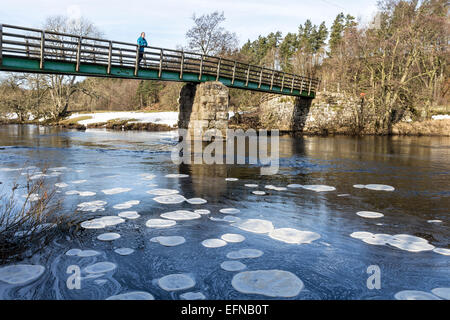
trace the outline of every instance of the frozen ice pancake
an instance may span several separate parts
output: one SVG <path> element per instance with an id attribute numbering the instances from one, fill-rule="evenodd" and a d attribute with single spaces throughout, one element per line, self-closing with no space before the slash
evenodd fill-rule
<path id="1" fill-rule="evenodd" d="M 319 234 L 314 232 L 297 230 L 292 228 L 282 228 L 278 229 L 274 229 L 271 233 L 270 231 L 269 237 L 276 240 L 291 244 L 300 244 L 309 243 L 320 238 Z"/>
<path id="2" fill-rule="evenodd" d="M 242 220 L 238 217 L 227 215 L 223 217 L 225 218 L 218 218 L 210 217 L 209 219 L 213 221 L 223 222 L 227 222 L 232 223 L 239 222 Z"/>
<path id="3" fill-rule="evenodd" d="M 164 176 L 167 178 L 185 178 L 189 177 L 189 175 L 185 174 L 168 174 Z"/>
<path id="4" fill-rule="evenodd" d="M 160 236 L 149 239 L 151 242 L 155 242 L 159 243 L 164 246 L 168 246 L 168 247 L 181 245 L 182 244 L 186 242 L 185 238 L 181 236 Z"/>
<path id="5" fill-rule="evenodd" d="M 259 190 L 255 191 L 252 191 L 252 194 L 257 195 L 264 195 L 267 193 L 263 191 L 257 191 Z"/>
<path id="6" fill-rule="evenodd" d="M 432 293 L 437 296 L 444 299 L 449 300 L 450 300 L 450 288 L 446 287 L 447 288 L 436 288 L 431 290 Z"/>
<path id="7" fill-rule="evenodd" d="M 89 212 L 103 211 L 105 210 L 104 207 L 107 203 L 106 201 L 96 200 L 98 201 L 84 202 L 77 205 L 78 209 L 78 210 L 83 211 L 91 211 Z"/>
<path id="8" fill-rule="evenodd" d="M 430 293 L 422 291 L 412 290 L 405 290 L 403 291 L 398 292 L 393 296 L 398 300 L 441 300 L 440 298 Z"/>
<path id="9" fill-rule="evenodd" d="M 225 261 L 220 265 L 223 270 L 233 272 L 237 271 L 241 271 L 245 269 L 246 267 L 247 266 L 239 261 Z"/>
<path id="10" fill-rule="evenodd" d="M 234 181 L 238 181 L 239 179 L 238 178 L 234 178 L 230 177 L 231 178 L 225 178 L 225 181 L 230 181 L 230 182 Z"/>
<path id="11" fill-rule="evenodd" d="M 169 212 L 161 214 L 160 216 L 167 219 L 174 220 L 191 220 L 198 219 L 202 216 L 200 214 L 186 210 L 177 210 L 175 211 Z"/>
<path id="12" fill-rule="evenodd" d="M 250 188 L 256 188 L 259 186 L 256 184 L 246 184 L 243 186 Z"/>
<path id="13" fill-rule="evenodd" d="M 76 249 L 71 249 L 66 252 L 65 254 L 68 256 L 77 256 L 81 251 L 81 249 L 74 248 Z"/>
<path id="14" fill-rule="evenodd" d="M 68 184 L 61 182 L 63 183 L 55 183 L 55 186 L 59 188 L 64 188 L 68 187 Z"/>
<path id="15" fill-rule="evenodd" d="M 176 221 L 163 219 L 150 219 L 146 222 L 146 226 L 150 228 L 165 228 L 173 226 L 176 224 Z"/>
<path id="16" fill-rule="evenodd" d="M 369 211 L 360 211 L 356 213 L 359 216 L 366 218 L 380 218 L 384 216 L 382 213 L 375 212 Z"/>
<path id="17" fill-rule="evenodd" d="M 97 237 L 98 240 L 103 241 L 112 241 L 120 238 L 121 237 L 120 234 L 116 233 L 103 233 Z"/>
<path id="18" fill-rule="evenodd" d="M 444 248 L 436 248 L 432 250 L 436 253 L 437 253 L 448 256 L 450 256 L 450 249 Z"/>
<path id="19" fill-rule="evenodd" d="M 128 219 L 136 219 L 140 217 L 140 215 L 135 211 L 123 211 L 125 212 L 121 212 L 117 215 L 120 217 Z"/>
<path id="20" fill-rule="evenodd" d="M 72 181 L 69 183 L 76 184 L 81 184 L 87 182 L 87 180 L 74 180 L 76 181 Z"/>
<path id="21" fill-rule="evenodd" d="M 173 194 L 173 195 L 160 196 L 153 198 L 153 200 L 159 203 L 164 204 L 178 204 L 183 202 L 186 200 L 185 197 L 177 194 Z"/>
<path id="22" fill-rule="evenodd" d="M 224 214 L 235 214 L 240 213 L 240 210 L 235 208 L 222 208 L 224 209 L 220 209 L 219 211 Z"/>
<path id="23" fill-rule="evenodd" d="M 203 293 L 199 292 L 188 292 L 181 294 L 179 297 L 184 300 L 202 300 L 206 299 L 205 295 Z"/>
<path id="24" fill-rule="evenodd" d="M 247 249 L 241 249 L 236 251 L 232 251 L 227 254 L 226 257 L 229 259 L 246 259 L 251 258 L 249 259 L 256 258 L 257 258 L 263 255 L 263 253 L 261 250 L 255 249 L 245 248 Z"/>
<path id="25" fill-rule="evenodd" d="M 81 191 L 77 193 L 80 195 L 78 196 L 86 197 L 91 196 L 95 196 L 96 194 L 95 192 L 87 191 Z"/>
<path id="26" fill-rule="evenodd" d="M 365 185 L 361 184 L 356 184 L 352 186 L 355 188 L 360 189 L 364 189 L 365 187 Z"/>
<path id="27" fill-rule="evenodd" d="M 68 256 L 72 256 L 85 257 L 90 257 L 95 256 L 100 254 L 100 252 L 93 250 L 87 250 L 75 249 L 71 249 L 66 252 L 67 257 Z"/>
<path id="28" fill-rule="evenodd" d="M 366 189 L 380 191 L 393 191 L 396 189 L 393 187 L 388 185 L 378 184 L 368 184 L 364 186 Z"/>
<path id="29" fill-rule="evenodd" d="M 227 243 L 227 242 L 223 240 L 219 239 L 207 239 L 201 242 L 204 247 L 211 248 L 215 248 L 222 247 L 228 244 Z"/>
<path id="30" fill-rule="evenodd" d="M 241 272 L 235 275 L 232 280 L 232 285 L 234 289 L 242 293 L 263 295 L 271 297 L 281 297 L 285 298 L 297 296 L 304 287 L 303 283 L 297 276 L 290 272 L 281 270 L 259 270 L 255 271 L 247 271 Z"/>
<path id="31" fill-rule="evenodd" d="M 118 187 L 120 188 L 115 188 L 102 190 L 103 193 L 107 195 L 111 195 L 123 193 L 128 192 L 132 190 L 131 188 L 124 188 Z"/>
<path id="32" fill-rule="evenodd" d="M 200 198 L 189 198 L 191 199 L 187 199 L 186 201 L 191 204 L 203 204 L 207 203 L 207 200 Z"/>
<path id="33" fill-rule="evenodd" d="M 131 200 L 126 202 L 114 205 L 113 208 L 116 209 L 122 210 L 123 209 L 128 209 L 134 206 L 139 204 L 141 202 L 138 200 Z"/>
<path id="34" fill-rule="evenodd" d="M 111 262 L 99 262 L 88 266 L 84 268 L 84 270 L 86 273 L 95 274 L 106 273 L 115 270 L 117 267 L 117 265 Z"/>
<path id="35" fill-rule="evenodd" d="M 290 188 L 295 188 L 293 189 L 297 188 L 301 188 L 304 186 L 300 184 L 288 184 L 287 187 Z"/>
<path id="36" fill-rule="evenodd" d="M 106 300 L 154 300 L 154 297 L 150 293 L 142 291 L 131 291 L 133 292 L 129 292 L 112 296 L 108 297 Z"/>
<path id="37" fill-rule="evenodd" d="M 272 222 L 266 220 L 258 219 L 248 219 L 243 222 L 239 223 L 236 224 L 237 227 L 242 230 L 254 233 L 263 234 L 272 232 L 274 228 Z"/>
<path id="38" fill-rule="evenodd" d="M 322 192 L 335 191 L 336 189 L 335 187 L 324 185 L 303 185 L 303 188 L 309 190 L 317 192 Z"/>
<path id="39" fill-rule="evenodd" d="M 444 221 L 440 220 L 427 220 L 428 223 L 441 223 Z"/>
<path id="40" fill-rule="evenodd" d="M 197 213 L 201 215 L 207 215 L 211 213 L 211 211 L 206 209 L 198 209 L 193 211 L 195 212 L 193 213 Z"/>
<path id="41" fill-rule="evenodd" d="M 81 223 L 81 227 L 87 229 L 101 229 L 109 226 L 113 226 L 124 222 L 126 221 L 122 218 L 117 216 L 102 216 L 104 217 L 96 218 L 91 220 L 85 221 Z"/>
<path id="42" fill-rule="evenodd" d="M 177 194 L 180 192 L 178 190 L 170 189 L 164 189 L 158 188 L 160 189 L 154 189 L 146 191 L 147 195 L 148 194 L 159 196 L 163 196 Z"/>
<path id="43" fill-rule="evenodd" d="M 113 250 L 118 254 L 124 256 L 129 255 L 133 253 L 134 253 L 135 250 L 130 248 L 120 248 Z"/>
<path id="44" fill-rule="evenodd" d="M 0 267 L 0 281 L 2 281 L 12 285 L 24 285 L 33 281 L 39 278 L 45 271 L 45 267 L 40 265 L 20 264 L 15 265 L 11 265 L 3 267 Z"/>
<path id="45" fill-rule="evenodd" d="M 241 242 L 245 240 L 245 238 L 243 235 L 237 234 L 228 233 L 221 236 L 221 239 L 227 242 L 233 243 L 237 243 Z"/>
<path id="46" fill-rule="evenodd" d="M 361 239 L 369 238 L 374 236 L 374 234 L 369 232 L 361 231 L 357 231 L 359 232 L 354 232 L 351 234 L 350 235 L 352 238 Z"/>
<path id="47" fill-rule="evenodd" d="M 183 290 L 191 288 L 195 286 L 195 281 L 189 276 L 185 274 L 173 274 L 162 277 L 158 281 L 158 285 L 164 290 L 168 291 L 172 291 Z"/>

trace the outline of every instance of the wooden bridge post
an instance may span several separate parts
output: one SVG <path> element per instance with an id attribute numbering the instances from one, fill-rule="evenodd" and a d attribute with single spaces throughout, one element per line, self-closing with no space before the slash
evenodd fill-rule
<path id="1" fill-rule="evenodd" d="M 249 78 L 250 68 L 250 63 L 248 66 L 246 78 L 246 82 L 245 86 L 248 87 Z"/>
<path id="2" fill-rule="evenodd" d="M 162 74 L 162 70 L 163 54 L 163 49 L 160 49 L 160 58 L 159 65 L 158 76 L 160 79 Z"/>
<path id="3" fill-rule="evenodd" d="M 201 80 L 202 78 L 203 68 L 203 64 L 204 56 L 202 53 L 201 58 L 199 72 L 199 78 L 197 79 Z"/>
<path id="4" fill-rule="evenodd" d="M 260 88 L 261 87 L 262 79 L 263 68 L 261 66 L 260 71 L 259 81 L 258 88 Z"/>
<path id="5" fill-rule="evenodd" d="M 217 65 L 217 70 L 216 81 L 218 81 L 220 76 L 220 71 L 222 58 L 219 58 L 218 67 Z"/>
<path id="6" fill-rule="evenodd" d="M 3 26 L 4 25 L 0 24 L 0 65 L 2 65 L 2 52 L 3 50 L 2 51 L 3 44 L 2 46 L 3 40 Z"/>
<path id="7" fill-rule="evenodd" d="M 139 47 L 140 46 L 136 45 L 136 51 L 135 64 L 135 68 L 134 75 L 137 76 L 139 65 Z"/>
<path id="8" fill-rule="evenodd" d="M 43 69 L 44 63 L 45 44 L 45 31 L 41 31 L 41 40 L 40 57 L 40 69 Z"/>
<path id="9" fill-rule="evenodd" d="M 232 76 L 232 80 L 231 84 L 233 85 L 234 84 L 235 76 L 236 66 L 237 62 L 235 60 L 234 63 Z"/>
<path id="10" fill-rule="evenodd" d="M 285 77 L 285 73 L 283 73 L 282 81 L 281 88 L 281 92 L 283 92 Z"/>
<path id="11" fill-rule="evenodd" d="M 184 50 L 182 50 L 181 55 L 180 73 L 180 79 L 184 78 L 183 77 L 184 61 Z"/>
<path id="12" fill-rule="evenodd" d="M 275 72 L 276 71 L 272 70 L 271 82 L 270 86 L 270 90 L 272 90 L 274 80 L 274 76 Z"/>
<path id="13" fill-rule="evenodd" d="M 312 80 L 310 80 L 308 92 L 308 97 L 310 94 L 311 90 Z"/>
<path id="14" fill-rule="evenodd" d="M 81 47 L 81 36 L 79 37 L 78 38 L 77 54 L 76 57 L 76 72 L 79 72 L 80 66 Z"/>
<path id="15" fill-rule="evenodd" d="M 112 55 L 112 41 L 109 41 L 108 56 L 108 62 L 107 73 L 110 74 L 111 74 Z"/>

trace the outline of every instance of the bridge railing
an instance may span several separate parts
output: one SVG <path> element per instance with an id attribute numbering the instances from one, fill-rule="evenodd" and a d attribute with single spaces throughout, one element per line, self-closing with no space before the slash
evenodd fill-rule
<path id="1" fill-rule="evenodd" d="M 140 65 L 138 63 L 139 50 L 138 45 L 119 41 L 113 41 L 86 36 L 80 36 L 52 31 L 29 28 L 3 24 L 0 28 L 0 63 L 3 56 L 13 56 L 39 60 L 40 69 L 44 69 L 44 61 L 61 61 L 75 63 L 77 73 L 81 64 L 90 64 L 103 65 L 107 67 L 107 73 L 111 74 L 111 66 L 134 68 L 134 75 L 138 74 L 138 69 L 146 69 L 157 70 L 159 78 L 164 70 L 178 73 L 181 80 L 184 73 L 195 73 L 200 81 L 203 75 L 213 76 L 218 80 L 222 78 L 228 78 L 232 85 L 238 80 L 247 88 L 251 82 L 259 88 L 263 85 L 269 86 L 271 91 L 275 86 L 281 92 L 297 90 L 301 93 L 306 91 L 309 95 L 317 91 L 319 83 L 318 79 L 288 73 L 259 66 L 252 65 L 229 59 L 179 50 L 175 50 L 149 46 L 144 49 L 144 55 Z"/>

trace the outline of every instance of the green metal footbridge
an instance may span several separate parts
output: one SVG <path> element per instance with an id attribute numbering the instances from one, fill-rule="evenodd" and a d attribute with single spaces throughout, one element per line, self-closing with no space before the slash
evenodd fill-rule
<path id="1" fill-rule="evenodd" d="M 224 58 L 199 54 L 190 52 L 153 47 L 146 47 L 142 61 L 138 65 L 139 47 L 135 44 L 94 38 L 3 24 L 0 28 L 0 71 L 23 72 L 85 76 L 110 77 L 149 80 L 178 81 L 199 83 L 209 81 L 219 81 L 229 87 L 270 93 L 314 98 L 320 80 L 248 64 Z"/>

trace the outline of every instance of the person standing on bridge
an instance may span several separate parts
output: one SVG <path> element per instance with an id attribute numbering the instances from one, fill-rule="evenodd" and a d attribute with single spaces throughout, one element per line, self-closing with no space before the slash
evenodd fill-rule
<path id="1" fill-rule="evenodd" d="M 144 48 L 148 46 L 148 44 L 145 38 L 145 32 L 142 32 L 140 36 L 137 41 L 137 43 L 139 47 L 138 66 L 139 65 L 143 57 L 144 53 Z"/>

